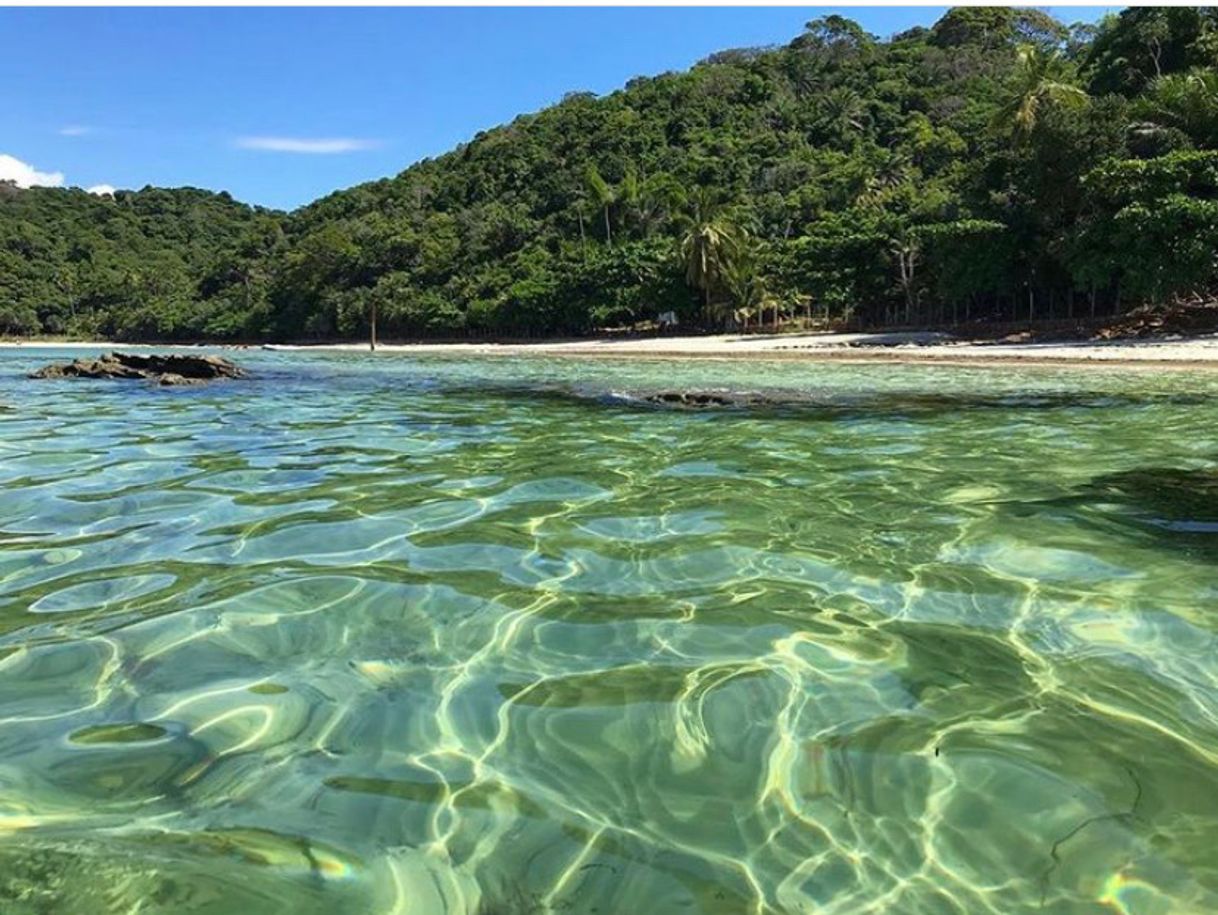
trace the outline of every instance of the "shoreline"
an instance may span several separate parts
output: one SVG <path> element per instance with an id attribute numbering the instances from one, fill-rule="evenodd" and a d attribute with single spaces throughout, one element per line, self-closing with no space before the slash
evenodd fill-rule
<path id="1" fill-rule="evenodd" d="M 1147 340 L 1075 341 L 1044 343 L 981 343 L 956 341 L 942 334 L 926 333 L 739 335 L 668 337 L 615 340 L 595 339 L 521 343 L 379 343 L 376 355 L 447 355 L 451 356 L 682 359 L 730 360 L 743 358 L 790 361 L 827 361 L 850 364 L 901 364 L 963 366 L 1012 365 L 1061 367 L 1099 365 L 1145 368 L 1218 369 L 1218 335 Z M 368 343 L 268 344 L 158 344 L 60 340 L 52 341 L 0 340 L 0 349 L 83 349 L 213 348 L 240 351 L 369 353 Z"/>

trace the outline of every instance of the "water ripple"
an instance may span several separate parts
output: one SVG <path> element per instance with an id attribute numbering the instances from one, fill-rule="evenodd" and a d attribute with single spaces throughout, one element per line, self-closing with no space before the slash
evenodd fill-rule
<path id="1" fill-rule="evenodd" d="M 21 376 L 51 355 L 22 349 L 0 355 L 0 834 L 0 910 L 17 915 L 106 912 L 472 915 L 555 912 L 844 913 L 1197 912 L 1218 910 L 1218 686 L 1214 520 L 1218 515 L 1218 386 L 1208 375 L 834 366 L 423 359 L 243 353 L 255 376 L 248 384 L 170 391 L 123 383 L 26 382 Z M 758 392 L 754 406 L 691 413 L 640 405 L 639 396 L 680 387 Z"/>

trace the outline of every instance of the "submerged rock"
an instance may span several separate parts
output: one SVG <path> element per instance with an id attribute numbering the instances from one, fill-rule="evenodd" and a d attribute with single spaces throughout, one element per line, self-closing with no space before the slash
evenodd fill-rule
<path id="1" fill-rule="evenodd" d="M 1147 520 L 1162 528 L 1194 533 L 1218 534 L 1218 469 L 1188 469 L 1173 467 L 1148 467 L 1098 476 L 1087 488 L 1090 495 L 1126 506 Z"/>
<path id="2" fill-rule="evenodd" d="M 1086 504 L 1091 512 L 1102 517 L 1107 528 L 1113 525 L 1144 543 L 1149 543 L 1176 554 L 1184 554 L 1209 562 L 1218 561 L 1218 468 L 1190 469 L 1174 467 L 1147 467 L 1102 475 L 1080 489 L 1070 502 Z"/>
<path id="3" fill-rule="evenodd" d="M 217 379 L 245 377 L 247 373 L 233 362 L 222 357 L 213 355 L 146 355 L 112 352 L 99 357 L 77 359 L 69 363 L 55 363 L 33 372 L 31 378 L 52 379 L 75 378 L 112 379 L 139 379 L 154 380 L 165 386 L 194 385 Z"/>
<path id="4" fill-rule="evenodd" d="M 754 393 L 719 391 L 661 391 L 644 395 L 640 399 L 645 402 L 661 406 L 697 409 L 735 407 L 750 407 L 786 405 L 789 401 Z"/>

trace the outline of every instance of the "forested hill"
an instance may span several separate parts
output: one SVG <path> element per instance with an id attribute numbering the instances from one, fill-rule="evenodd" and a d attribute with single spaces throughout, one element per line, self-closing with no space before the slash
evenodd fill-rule
<path id="1" fill-rule="evenodd" d="M 100 334 L 133 339 L 278 339 L 364 335 L 374 313 L 385 337 L 564 334 L 632 324 L 672 309 L 688 324 L 722 327 L 795 314 L 859 317 L 873 324 L 1066 316 L 1215 293 L 1218 274 L 1218 10 L 1185 8 L 1133 8 L 1096 26 L 1066 26 L 1035 10 L 957 8 L 935 24 L 880 40 L 840 16 L 821 18 L 783 47 L 723 51 L 685 72 L 636 79 L 606 97 L 578 93 L 393 177 L 335 193 L 288 215 L 250 208 L 205 191 L 148 189 L 101 198 L 61 189 L 0 189 L 0 333 Z"/>
<path id="2" fill-rule="evenodd" d="M 230 196 L 191 188 L 118 191 L 113 197 L 97 196 L 78 189 L 46 188 L 20 189 L 0 181 L 0 334 L 57 334 L 124 339 L 167 336 L 228 338 L 246 333 L 268 317 L 253 312 L 266 306 L 263 292 L 243 298 L 218 294 L 233 282 L 245 255 L 260 259 L 284 241 L 280 225 L 283 215 L 236 203 Z"/>

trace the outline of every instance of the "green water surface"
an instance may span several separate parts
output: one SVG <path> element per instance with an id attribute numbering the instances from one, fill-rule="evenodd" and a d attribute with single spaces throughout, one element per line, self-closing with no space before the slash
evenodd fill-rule
<path id="1" fill-rule="evenodd" d="M 126 382 L 26 381 L 23 373 L 63 354 L 25 350 L 0 353 L 0 911 L 7 915 L 363 915 L 521 915 L 525 913 L 1209 913 L 1218 908 L 1218 376 L 1201 372 L 872 366 L 778 363 L 413 358 L 240 352 L 254 379 L 175 391 Z M 670 387 L 766 391 L 779 405 L 702 413 L 642 406 L 634 397 Z"/>

